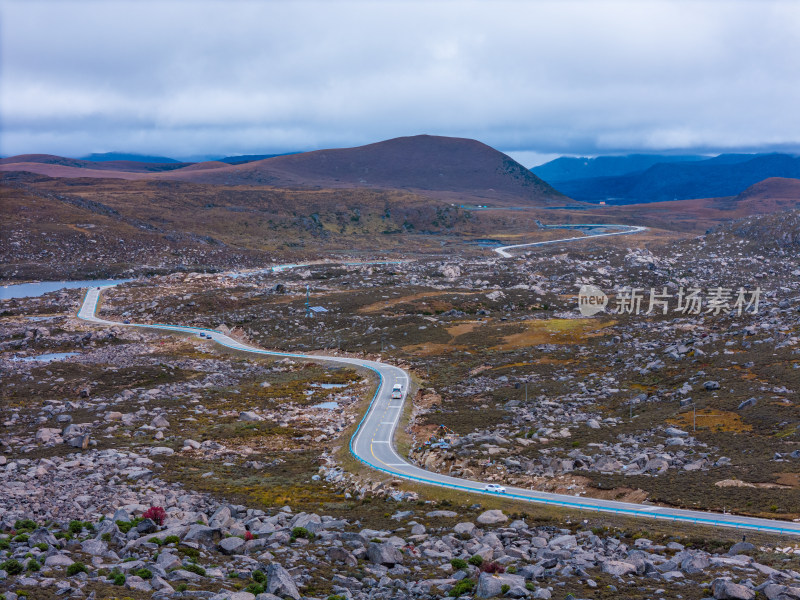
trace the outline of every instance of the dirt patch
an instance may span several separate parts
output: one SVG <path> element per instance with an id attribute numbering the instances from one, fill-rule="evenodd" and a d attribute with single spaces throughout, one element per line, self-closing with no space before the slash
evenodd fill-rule
<path id="1" fill-rule="evenodd" d="M 697 429 L 705 429 L 717 432 L 727 432 L 740 433 L 747 432 L 752 430 L 752 426 L 742 422 L 741 416 L 733 412 L 710 409 L 703 409 L 696 412 L 696 420 L 692 412 L 685 412 L 672 419 L 668 419 L 667 423 L 681 427 L 692 427 L 695 421 Z"/>
<path id="2" fill-rule="evenodd" d="M 466 292 L 440 291 L 438 292 L 425 292 L 383 300 L 360 308 L 357 312 L 362 313 L 374 313 L 379 312 L 400 304 L 412 302 L 422 299 L 446 295 L 454 296 L 459 295 L 475 295 L 482 292 Z"/>
<path id="3" fill-rule="evenodd" d="M 494 350 L 510 350 L 518 348 L 542 344 L 562 344 L 567 345 L 584 343 L 589 338 L 601 336 L 605 328 L 612 326 L 614 322 L 601 322 L 591 319 L 550 319 L 546 320 L 526 321 L 524 330 L 504 337 L 502 343 L 492 348 Z"/>
<path id="4" fill-rule="evenodd" d="M 411 345 L 402 347 L 402 350 L 420 356 L 429 356 L 447 354 L 454 351 L 461 350 L 466 350 L 467 346 L 448 344 L 450 343 L 435 343 L 431 342 Z"/>
<path id="5" fill-rule="evenodd" d="M 466 334 L 471 332 L 483 323 L 476 321 L 468 321 L 455 324 L 447 328 L 446 329 L 449 334 L 455 338 L 463 334 Z"/>

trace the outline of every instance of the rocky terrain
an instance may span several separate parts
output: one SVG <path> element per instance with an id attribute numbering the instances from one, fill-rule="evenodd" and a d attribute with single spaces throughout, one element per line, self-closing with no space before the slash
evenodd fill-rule
<path id="1" fill-rule="evenodd" d="M 742 544 L 738 533 L 632 521 L 611 515 L 586 515 L 483 497 L 472 498 L 382 477 L 351 460 L 346 443 L 375 384 L 367 373 L 288 359 L 278 360 L 228 353 L 197 337 L 167 335 L 119 326 L 96 328 L 76 319 L 81 290 L 65 290 L 38 297 L 3 300 L 0 317 L 0 591 L 7 598 L 342 598 L 532 597 L 537 598 L 800 598 L 798 546 L 782 538 L 751 536 Z M 458 261 L 445 257 L 368 265 L 319 263 L 289 270 L 261 268 L 241 274 L 180 272 L 131 281 L 104 292 L 99 315 L 117 321 L 175 323 L 215 328 L 268 348 L 366 356 L 399 364 L 414 374 L 407 422 L 397 436 L 398 449 L 428 469 L 474 479 L 569 493 L 790 519 L 800 518 L 800 328 L 800 261 L 795 250 L 796 214 L 761 217 L 739 222 L 690 240 L 640 243 L 620 238 L 528 251 L 509 261 L 478 252 Z M 741 312 L 708 304 L 715 288 L 760 290 L 758 307 Z M 609 293 L 608 310 L 588 319 L 577 311 L 577 288 L 592 283 Z M 698 313 L 677 310 L 679 289 L 699 288 L 706 302 Z M 631 286 L 641 290 L 640 314 L 620 309 Z M 667 311 L 648 309 L 651 288 L 670 297 Z M 306 287 L 313 305 L 327 308 L 312 319 L 306 316 Z"/>

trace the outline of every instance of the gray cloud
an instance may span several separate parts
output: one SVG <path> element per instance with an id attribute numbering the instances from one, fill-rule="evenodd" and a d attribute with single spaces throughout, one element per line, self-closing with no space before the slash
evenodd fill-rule
<path id="1" fill-rule="evenodd" d="M 792 1 L 626 1 L 358 2 L 140 1 L 135 2 L 0 0 L 0 116 L 2 123 L 0 151 L 5 155 L 32 151 L 79 155 L 94 151 L 125 150 L 181 156 L 282 151 L 356 145 L 402 135 L 425 133 L 474 137 L 529 161 L 553 154 L 591 154 L 624 151 L 716 151 L 781 148 L 800 151 L 800 3 Z"/>

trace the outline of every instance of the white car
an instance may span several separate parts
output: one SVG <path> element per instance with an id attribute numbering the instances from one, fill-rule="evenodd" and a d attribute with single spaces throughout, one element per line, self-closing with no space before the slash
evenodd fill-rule
<path id="1" fill-rule="evenodd" d="M 395 384 L 392 389 L 391 396 L 392 399 L 402 399 L 402 386 L 399 384 Z"/>
<path id="2" fill-rule="evenodd" d="M 497 493 L 506 493 L 506 488 L 497 484 L 487 484 L 483 489 L 488 492 Z"/>

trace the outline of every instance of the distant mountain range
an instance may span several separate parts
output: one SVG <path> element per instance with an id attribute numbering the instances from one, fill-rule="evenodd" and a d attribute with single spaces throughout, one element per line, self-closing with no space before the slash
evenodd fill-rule
<path id="1" fill-rule="evenodd" d="M 150 163 L 177 163 L 182 162 L 168 157 L 143 155 L 133 153 L 111 152 L 104 153 L 94 153 L 80 159 L 95 162 L 118 161 L 126 161 Z"/>
<path id="2" fill-rule="evenodd" d="M 640 155 L 586 159 L 560 158 L 535 168 L 533 172 L 542 177 L 562 193 L 576 200 L 595 203 L 604 201 L 610 204 L 624 204 L 735 196 L 751 186 L 768 178 L 800 178 L 800 157 L 784 154 L 724 154 L 716 157 Z"/>

